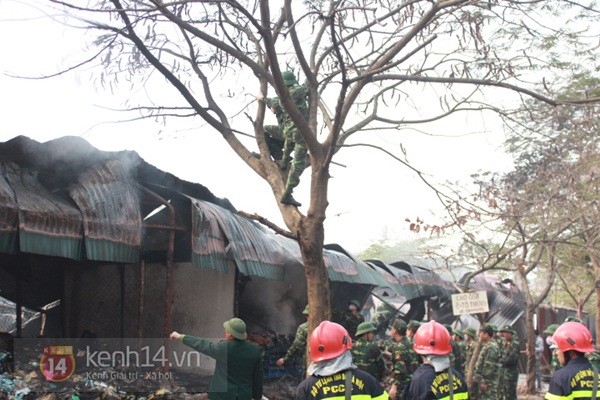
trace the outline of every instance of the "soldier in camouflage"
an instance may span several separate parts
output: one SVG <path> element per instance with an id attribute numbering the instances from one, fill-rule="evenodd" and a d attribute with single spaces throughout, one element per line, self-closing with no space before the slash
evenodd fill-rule
<path id="1" fill-rule="evenodd" d="M 416 320 L 411 320 L 407 325 L 407 335 L 406 335 L 408 340 L 411 345 L 413 344 L 413 338 L 417 330 L 420 326 L 420 322 Z"/>
<path id="2" fill-rule="evenodd" d="M 468 376 L 468 367 L 470 363 L 476 344 L 477 335 L 477 331 L 472 327 L 468 327 L 463 330 L 463 335 L 465 346 L 465 354 L 463 368 L 465 372 L 464 376 Z"/>
<path id="3" fill-rule="evenodd" d="M 355 337 L 358 325 L 365 321 L 363 316 L 360 312 L 361 307 L 361 303 L 357 300 L 353 299 L 348 302 L 348 308 L 342 317 L 339 323 L 347 330 L 353 340 L 357 337 Z"/>
<path id="4" fill-rule="evenodd" d="M 396 319 L 392 325 L 391 335 L 394 342 L 389 350 L 392 368 L 391 375 L 387 381 L 389 388 L 388 392 L 389 396 L 392 400 L 399 398 L 406 387 L 410 382 L 413 373 L 419 364 L 416 354 L 406 337 L 407 324 L 402 319 Z"/>
<path id="5" fill-rule="evenodd" d="M 449 325 L 444 325 L 448 332 L 451 338 L 451 343 L 452 350 L 449 356 L 450 362 L 452 367 L 459 370 L 461 369 L 461 365 L 463 364 L 463 355 L 461 354 L 460 347 L 454 338 L 454 332 L 453 328 Z M 463 372 L 464 371 L 460 371 L 462 375 Z"/>
<path id="6" fill-rule="evenodd" d="M 460 354 L 460 359 L 457 361 L 455 360 L 454 368 L 458 370 L 461 374 L 461 375 L 465 376 L 465 369 L 464 369 L 466 354 L 466 347 L 464 339 L 464 334 L 462 330 L 458 329 L 453 329 L 452 338 L 453 342 L 457 344 L 458 350 L 458 354 Z"/>
<path id="7" fill-rule="evenodd" d="M 504 339 L 504 344 L 501 350 L 501 364 L 502 368 L 501 372 L 500 385 L 503 400 L 517 400 L 517 385 L 519 372 L 518 369 L 518 362 L 520 350 L 519 347 L 519 343 L 516 337 L 516 331 L 511 326 L 505 325 L 500 331 Z"/>
<path id="8" fill-rule="evenodd" d="M 308 321 L 307 321 L 298 326 L 296 331 L 294 340 L 292 344 L 284 356 L 276 361 L 276 366 L 282 366 L 296 357 L 301 358 L 303 367 L 302 374 L 303 379 L 306 374 L 306 363 L 307 341 L 309 327 L 308 325 Z M 303 313 L 308 320 L 309 310 L 308 304 L 303 311 Z"/>
<path id="9" fill-rule="evenodd" d="M 562 367 L 559 362 L 557 353 L 555 350 L 556 348 L 554 340 L 553 341 L 552 336 L 558 327 L 558 324 L 550 324 L 543 332 L 546 336 L 546 343 L 550 349 L 551 353 L 550 369 L 551 367 L 550 376 L 551 376 L 558 370 Z"/>
<path id="10" fill-rule="evenodd" d="M 266 105 L 275 112 L 284 141 L 282 158 L 279 161 L 280 168 L 284 171 L 288 170 L 286 183 L 283 195 L 280 200 L 281 203 L 298 207 L 302 204 L 298 202 L 292 197 L 293 190 L 299 183 L 299 179 L 302 173 L 307 166 L 308 162 L 308 156 L 306 144 L 299 131 L 289 114 L 284 109 L 279 98 L 266 99 Z M 291 71 L 286 71 L 282 73 L 282 77 L 293 101 L 304 119 L 308 121 L 308 107 L 307 98 L 308 92 L 305 85 L 299 85 L 293 72 Z M 293 159 L 290 155 L 294 153 Z"/>
<path id="11" fill-rule="evenodd" d="M 382 353 L 377 344 L 373 342 L 374 334 L 376 328 L 369 322 L 364 322 L 358 325 L 356 333 L 357 340 L 355 341 L 351 350 L 353 362 L 358 368 L 368 373 L 374 377 L 379 381 L 381 381 L 385 372 L 385 365 Z"/>
<path id="12" fill-rule="evenodd" d="M 479 338 L 482 343 L 482 347 L 479 354 L 475 367 L 473 375 L 474 383 L 477 388 L 477 400 L 498 400 L 498 372 L 500 369 L 500 356 L 497 343 L 494 339 L 494 328 L 483 325 L 479 331 Z"/>

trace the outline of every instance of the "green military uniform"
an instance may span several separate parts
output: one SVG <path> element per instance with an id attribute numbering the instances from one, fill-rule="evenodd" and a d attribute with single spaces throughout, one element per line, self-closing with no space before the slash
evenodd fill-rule
<path id="1" fill-rule="evenodd" d="M 551 339 L 549 345 L 551 352 L 551 359 L 550 364 L 551 370 L 551 376 L 558 370 L 562 368 L 562 366 L 559 361 L 557 353 L 553 345 L 553 341 Z M 560 324 L 550 324 L 543 332 L 551 338 L 554 333 Z"/>
<path id="2" fill-rule="evenodd" d="M 365 322 L 364 318 L 360 312 L 361 305 L 358 300 L 351 300 L 348 304 L 352 304 L 356 306 L 359 311 L 355 314 L 349 312 L 345 312 L 339 323 L 347 330 L 351 338 L 355 339 L 356 334 L 358 326 L 362 323 Z"/>
<path id="3" fill-rule="evenodd" d="M 358 368 L 368 373 L 374 377 L 380 382 L 385 372 L 385 364 L 382 353 L 378 345 L 368 338 L 367 334 L 376 330 L 376 329 L 370 322 L 363 322 L 358 327 L 356 334 L 359 339 L 355 341 L 351 350 L 353 362 Z"/>
<path id="4" fill-rule="evenodd" d="M 519 372 L 518 369 L 518 362 L 520 350 L 518 341 L 516 338 L 516 332 L 512 327 L 506 326 L 500 332 L 508 332 L 513 335 L 510 341 L 505 339 L 503 347 L 500 350 L 500 359 L 502 368 L 500 382 L 500 391 L 504 400 L 517 400 L 517 385 Z"/>
<path id="5" fill-rule="evenodd" d="M 285 363 L 297 357 L 302 357 L 304 366 L 306 364 L 305 360 L 308 334 L 309 326 L 307 321 L 299 325 L 296 331 L 294 340 L 292 344 L 288 350 L 283 358 Z"/>
<path id="6" fill-rule="evenodd" d="M 497 342 L 492 338 L 487 342 L 483 343 L 475 366 L 474 375 L 474 380 L 478 387 L 478 400 L 498 400 L 498 378 L 500 367 L 500 356 Z M 485 391 L 481 389 L 481 385 L 487 385 L 487 389 Z"/>
<path id="7" fill-rule="evenodd" d="M 278 116 L 278 121 L 284 141 L 283 148 L 283 153 L 279 163 L 280 167 L 285 171 L 291 165 L 288 173 L 284 192 L 280 201 L 285 204 L 298 206 L 302 205 L 292 198 L 292 193 L 294 189 L 299 183 L 299 179 L 302 173 L 307 166 L 308 162 L 308 156 L 306 144 L 299 131 L 289 114 L 284 109 L 278 97 L 272 99 L 267 99 L 266 103 L 269 108 L 274 109 L 277 117 L 277 110 L 281 111 L 281 117 Z M 308 105 L 307 101 L 308 91 L 306 86 L 298 84 L 292 71 L 286 71 L 282 73 L 282 77 L 292 99 L 303 118 L 308 121 Z M 290 154 L 294 153 L 293 160 Z"/>
<path id="8" fill-rule="evenodd" d="M 397 393 L 402 393 L 405 387 L 409 384 L 412 377 L 412 373 L 418 368 L 418 361 L 417 356 L 406 337 L 402 337 L 400 341 L 393 344 L 390 350 L 392 367 L 391 380 L 392 385 L 397 385 Z"/>
<path id="9" fill-rule="evenodd" d="M 468 373 L 468 367 L 475 349 L 477 337 L 477 333 L 475 329 L 471 327 L 468 327 L 463 330 L 463 336 L 465 339 L 464 344 L 465 342 L 465 350 L 463 360 L 464 364 L 463 365 L 463 370 L 466 377 Z M 473 340 L 467 340 L 466 336 L 468 336 Z"/>
<path id="10" fill-rule="evenodd" d="M 209 389 L 208 400 L 244 400 L 261 399 L 263 394 L 263 357 L 261 348 L 245 340 L 247 336 L 244 322 L 234 317 L 224 324 L 225 329 L 236 337 L 234 339 L 214 343 L 208 340 L 187 335 L 182 336 L 183 343 L 197 351 L 215 359 L 216 363 L 214 374 Z"/>

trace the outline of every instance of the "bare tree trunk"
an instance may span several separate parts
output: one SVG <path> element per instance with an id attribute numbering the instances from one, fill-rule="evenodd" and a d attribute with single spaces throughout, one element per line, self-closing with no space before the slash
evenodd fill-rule
<path id="1" fill-rule="evenodd" d="M 311 167 L 311 202 L 306 216 L 301 219 L 298 228 L 298 239 L 303 259 L 307 284 L 307 295 L 310 308 L 309 321 L 309 333 L 322 321 L 331 319 L 330 290 L 329 280 L 323 256 L 325 211 L 328 205 L 327 199 L 328 177 L 329 179 L 328 168 L 323 168 L 321 165 Z"/>
<path id="2" fill-rule="evenodd" d="M 531 304 L 526 304 L 526 313 L 525 317 L 526 329 L 527 356 L 526 371 L 526 384 L 527 394 L 534 394 L 536 391 L 535 387 L 536 383 L 535 368 L 536 368 L 535 351 L 535 342 L 536 338 L 534 333 L 533 318 L 534 312 L 530 305 Z"/>

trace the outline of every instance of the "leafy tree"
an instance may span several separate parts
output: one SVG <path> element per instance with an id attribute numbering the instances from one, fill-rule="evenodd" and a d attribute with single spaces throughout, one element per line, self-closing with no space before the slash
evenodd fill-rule
<path id="1" fill-rule="evenodd" d="M 544 86 L 551 87 L 565 76 L 562 71 L 580 69 L 582 65 L 595 65 L 596 51 L 590 51 L 589 38 L 579 30 L 589 22 L 596 23 L 598 14 L 593 1 L 451 0 L 413 0 L 397 2 L 384 0 L 276 2 L 264 0 L 232 1 L 95 0 L 86 2 L 50 0 L 95 36 L 87 61 L 103 65 L 97 81 L 108 86 L 124 84 L 134 88 L 156 84 L 172 86 L 178 96 L 174 99 L 150 98 L 150 103 L 129 105 L 131 110 L 149 118 L 198 117 L 221 134 L 234 152 L 269 185 L 278 200 L 285 187 L 285 176 L 270 156 L 263 130 L 267 106 L 246 93 L 269 95 L 273 90 L 306 141 L 310 160 L 310 199 L 304 212 L 298 208 L 278 203 L 290 236 L 297 239 L 301 249 L 307 282 L 312 326 L 330 315 L 328 280 L 322 255 L 328 197 L 329 167 L 336 153 L 361 131 L 395 132 L 407 125 L 437 121 L 454 114 L 472 111 L 504 111 L 496 89 L 506 89 L 501 96 L 530 97 L 552 104 L 596 102 L 597 98 L 558 100 L 543 94 Z M 292 68 L 308 89 L 309 119 L 304 120 L 284 84 L 282 71 Z M 557 18 L 565 23 L 559 25 L 546 23 Z M 402 158 L 386 149 L 382 150 L 402 162 Z M 251 154 L 257 145 L 261 157 Z M 578 65 L 564 60 L 577 60 Z"/>

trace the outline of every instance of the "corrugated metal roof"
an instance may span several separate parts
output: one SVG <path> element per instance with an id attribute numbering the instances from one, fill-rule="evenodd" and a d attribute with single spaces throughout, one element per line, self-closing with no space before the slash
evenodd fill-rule
<path id="1" fill-rule="evenodd" d="M 283 280 L 285 276 L 285 265 L 296 264 L 296 260 L 288 253 L 283 251 L 277 246 L 277 242 L 272 240 L 272 235 L 254 222 L 211 203 L 195 200 L 193 212 L 204 214 L 197 219 L 201 220 L 205 219 L 216 221 L 226 241 L 227 257 L 233 260 L 242 274 L 249 275 L 254 275 L 277 280 Z M 216 246 L 215 238 L 201 239 L 196 242 L 196 250 L 205 254 L 208 253 L 216 256 L 215 250 L 221 245 Z M 203 242 L 210 246 L 207 253 L 198 246 Z M 212 236 L 217 232 L 213 229 L 206 232 Z M 196 260 L 195 265 L 202 264 Z"/>
<path id="2" fill-rule="evenodd" d="M 18 207 L 14 192 L 10 186 L 6 178 L 6 163 L 0 163 L 0 252 L 12 254 L 17 253 L 18 217 Z"/>
<path id="3" fill-rule="evenodd" d="M 226 271 L 225 254 L 235 262 L 241 273 L 279 280 L 284 279 L 286 268 L 302 267 L 302 260 L 299 246 L 296 241 L 273 233 L 257 223 L 210 203 L 192 199 L 192 208 L 194 225 L 192 258 L 195 266 Z M 355 260 L 343 253 L 324 249 L 324 259 L 329 278 L 334 281 L 357 283 L 378 286 L 390 286 L 389 282 L 380 274 L 361 261 Z"/>
<path id="4" fill-rule="evenodd" d="M 91 167 L 79 175 L 77 183 L 70 186 L 69 194 L 77 205 L 83 216 L 83 225 L 87 258 L 91 260 L 132 263 L 139 261 L 139 251 L 141 244 L 142 224 L 137 189 L 131 182 L 130 173 L 130 166 L 124 166 L 121 160 L 113 159 Z"/>
<path id="5" fill-rule="evenodd" d="M 431 297 L 436 296 L 449 297 L 452 293 L 456 293 L 457 291 L 450 282 L 444 280 L 434 272 L 426 268 L 409 264 L 403 261 L 399 261 L 389 264 L 395 267 L 411 274 L 413 278 L 410 278 L 406 275 L 399 279 L 405 279 L 412 284 L 418 285 L 421 295 Z"/>
<path id="6" fill-rule="evenodd" d="M 381 275 L 385 277 L 389 284 L 388 286 L 394 290 L 408 301 L 423 296 L 417 283 L 415 278 L 408 272 L 389 266 L 378 260 L 367 260 L 366 262 L 371 265 L 379 271 Z"/>
<path id="7" fill-rule="evenodd" d="M 25 169 L 13 163 L 6 163 L 3 169 L 7 181 L 13 191 L 18 204 L 19 238 L 20 251 L 24 252 L 76 259 L 82 259 L 82 219 L 81 214 L 77 208 L 67 202 L 67 200 L 48 190 L 39 182 L 37 171 Z"/>
<path id="8" fill-rule="evenodd" d="M 469 285 L 470 288 L 476 291 L 486 291 L 488 299 L 489 311 L 489 322 L 500 327 L 504 325 L 511 325 L 523 315 L 525 307 L 523 295 L 515 288 L 511 289 L 511 286 L 506 286 L 497 278 L 487 274 L 479 274 L 472 278 Z M 464 281 L 466 275 L 461 278 L 460 282 Z"/>

